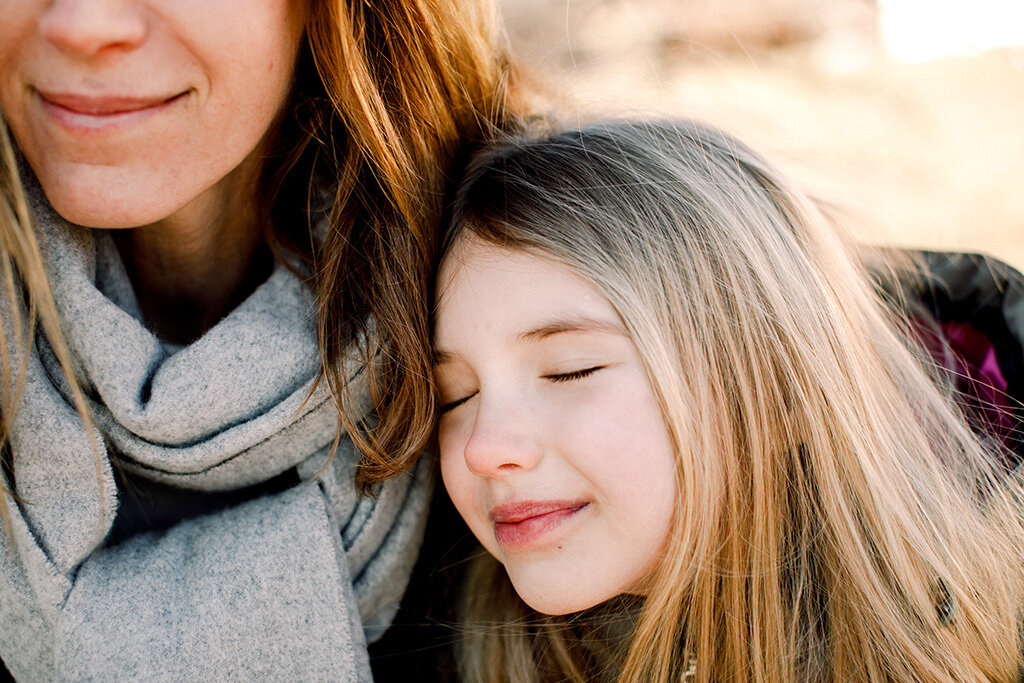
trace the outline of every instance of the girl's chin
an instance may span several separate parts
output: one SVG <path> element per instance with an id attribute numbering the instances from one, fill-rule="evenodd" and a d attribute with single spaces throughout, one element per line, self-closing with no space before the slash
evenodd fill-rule
<path id="1" fill-rule="evenodd" d="M 654 579 L 649 570 L 638 580 L 635 573 L 628 576 L 611 575 L 603 577 L 596 576 L 593 567 L 565 566 L 511 566 L 507 562 L 506 567 L 509 578 L 519 596 L 532 610 L 552 617 L 585 611 L 609 602 L 616 604 L 626 603 L 633 604 L 642 602 L 649 593 Z"/>
<path id="2" fill-rule="evenodd" d="M 532 609 L 541 614 L 552 616 L 560 616 L 584 611 L 597 606 L 621 594 L 620 592 L 601 590 L 594 591 L 582 590 L 578 587 L 574 590 L 565 585 L 553 586 L 523 585 L 522 580 L 517 584 L 516 580 L 512 579 L 513 586 L 522 600 Z"/>

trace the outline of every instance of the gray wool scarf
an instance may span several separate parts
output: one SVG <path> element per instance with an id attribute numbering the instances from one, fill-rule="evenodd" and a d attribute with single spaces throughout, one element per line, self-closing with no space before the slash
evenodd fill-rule
<path id="1" fill-rule="evenodd" d="M 297 276 L 280 264 L 264 284 L 198 341 L 171 355 L 144 325 L 127 274 L 109 233 L 71 226 L 50 209 L 37 185 L 30 186 L 52 289 L 77 376 L 88 398 L 95 434 L 91 441 L 48 342 L 39 334 L 27 360 L 27 375 L 10 441 L 10 467 L 19 499 L 7 498 L 12 513 L 13 539 L 0 532 L 0 657 L 18 680 L 192 680 L 203 679 L 370 680 L 366 642 L 379 636 L 392 618 L 411 571 L 423 532 L 429 495 L 429 464 L 384 483 L 374 498 L 359 496 L 352 485 L 357 455 L 345 437 L 335 459 L 319 478 L 338 425 L 334 405 L 322 387 L 309 395 L 318 367 L 313 295 Z M 229 492 L 260 483 L 292 470 L 304 483 L 230 507 L 181 520 L 167 529 L 132 535 L 114 545 L 108 540 L 121 502 L 114 467 L 137 479 L 192 492 Z M 352 369 L 350 382 L 362 382 L 359 368 Z"/>

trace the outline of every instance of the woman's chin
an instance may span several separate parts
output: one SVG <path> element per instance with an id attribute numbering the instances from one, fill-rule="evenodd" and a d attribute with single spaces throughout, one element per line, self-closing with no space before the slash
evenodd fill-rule
<path id="1" fill-rule="evenodd" d="M 124 178 L 114 169 L 96 169 L 91 172 L 73 174 L 63 173 L 51 178 L 44 172 L 38 174 L 40 183 L 49 203 L 55 211 L 72 224 L 91 228 L 114 229 L 131 228 L 153 224 L 173 214 L 181 208 L 181 202 L 176 202 L 163 190 L 164 182 L 141 182 L 144 178 Z"/>
<path id="2" fill-rule="evenodd" d="M 147 225 L 159 220 L 159 216 L 149 218 L 149 212 L 135 212 L 130 210 L 126 211 L 123 207 L 113 207 L 101 205 L 90 205 L 86 206 L 76 203 L 69 204 L 51 200 L 51 204 L 56 212 L 68 222 L 81 227 L 99 229 L 129 229 Z"/>

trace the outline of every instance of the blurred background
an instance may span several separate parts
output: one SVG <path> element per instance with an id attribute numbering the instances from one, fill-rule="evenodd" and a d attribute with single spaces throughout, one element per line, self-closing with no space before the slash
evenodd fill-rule
<path id="1" fill-rule="evenodd" d="M 572 110 L 599 115 L 686 115 L 717 124 L 759 149 L 817 196 L 840 209 L 849 233 L 867 242 L 991 253 L 1024 269 L 1024 29 L 1024 0 L 501 0 L 514 52 L 528 72 L 545 81 Z"/>

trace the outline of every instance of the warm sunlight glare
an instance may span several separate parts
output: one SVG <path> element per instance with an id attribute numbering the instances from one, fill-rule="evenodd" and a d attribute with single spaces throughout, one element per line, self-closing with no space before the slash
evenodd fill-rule
<path id="1" fill-rule="evenodd" d="M 879 0 L 881 34 L 886 45 L 895 58 L 910 62 L 921 62 L 945 56 L 966 54 L 993 48 L 1024 44 L 1024 2 L 1017 0 Z"/>

